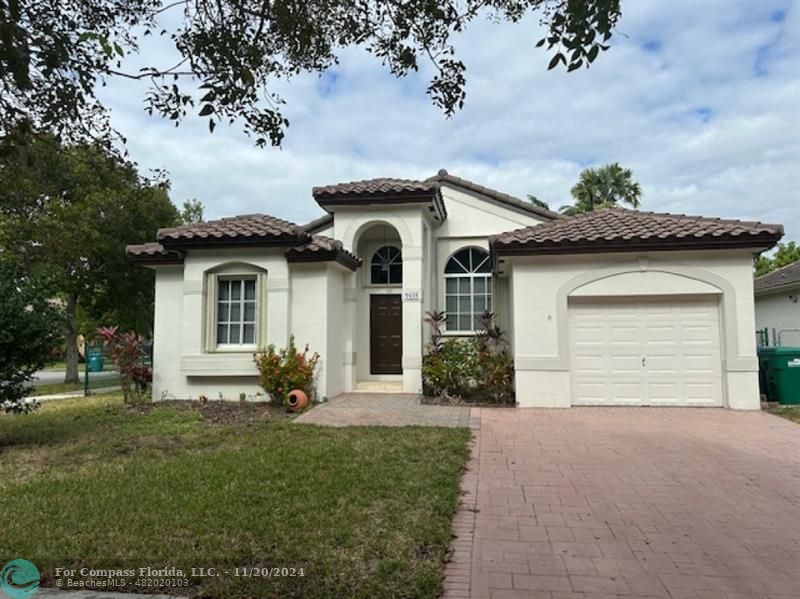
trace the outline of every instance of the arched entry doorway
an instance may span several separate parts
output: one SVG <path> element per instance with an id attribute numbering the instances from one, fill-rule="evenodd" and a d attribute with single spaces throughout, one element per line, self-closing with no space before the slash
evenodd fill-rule
<path id="1" fill-rule="evenodd" d="M 356 375 L 357 381 L 401 381 L 403 353 L 403 310 L 402 299 L 403 277 L 403 244 L 397 229 L 387 222 L 377 221 L 362 227 L 355 244 L 356 252 L 364 261 L 364 266 L 358 274 L 356 319 L 357 343 Z"/>

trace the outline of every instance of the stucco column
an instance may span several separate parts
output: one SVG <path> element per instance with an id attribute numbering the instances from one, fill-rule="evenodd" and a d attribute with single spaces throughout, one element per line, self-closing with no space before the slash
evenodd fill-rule
<path id="1" fill-rule="evenodd" d="M 336 325 L 344 327 L 343 338 L 343 358 L 342 363 L 344 378 L 344 392 L 350 392 L 356 388 L 357 375 L 356 362 L 359 357 L 356 352 L 357 342 L 356 328 L 357 324 L 357 305 L 358 293 L 356 272 L 347 278 L 343 291 L 343 307 L 342 322 Z M 369 357 L 362 356 L 361 360 Z"/>
<path id="2" fill-rule="evenodd" d="M 408 393 L 421 393 L 422 388 L 421 367 L 423 338 L 422 334 L 423 318 L 423 270 L 422 250 L 421 246 L 403 246 L 403 291 L 402 295 L 403 309 L 403 392 Z"/>

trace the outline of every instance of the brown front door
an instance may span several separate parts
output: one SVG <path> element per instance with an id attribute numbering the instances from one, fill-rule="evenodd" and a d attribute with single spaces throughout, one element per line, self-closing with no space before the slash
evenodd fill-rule
<path id="1" fill-rule="evenodd" d="M 370 374 L 402 374 L 402 310 L 401 295 L 370 295 Z"/>

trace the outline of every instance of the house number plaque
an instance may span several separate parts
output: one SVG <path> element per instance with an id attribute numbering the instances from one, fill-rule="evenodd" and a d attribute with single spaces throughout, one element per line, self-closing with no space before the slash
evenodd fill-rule
<path id="1" fill-rule="evenodd" d="M 403 302 L 422 302 L 422 294 L 421 290 L 407 290 L 403 292 Z"/>

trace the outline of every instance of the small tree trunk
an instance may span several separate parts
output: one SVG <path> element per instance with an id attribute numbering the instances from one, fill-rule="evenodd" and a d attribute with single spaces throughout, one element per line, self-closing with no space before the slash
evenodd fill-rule
<path id="1" fill-rule="evenodd" d="M 65 356 L 66 371 L 64 383 L 80 383 L 79 372 L 79 359 L 77 341 L 77 296 L 74 294 L 70 294 L 67 299 L 65 310 L 64 335 L 66 347 Z"/>

